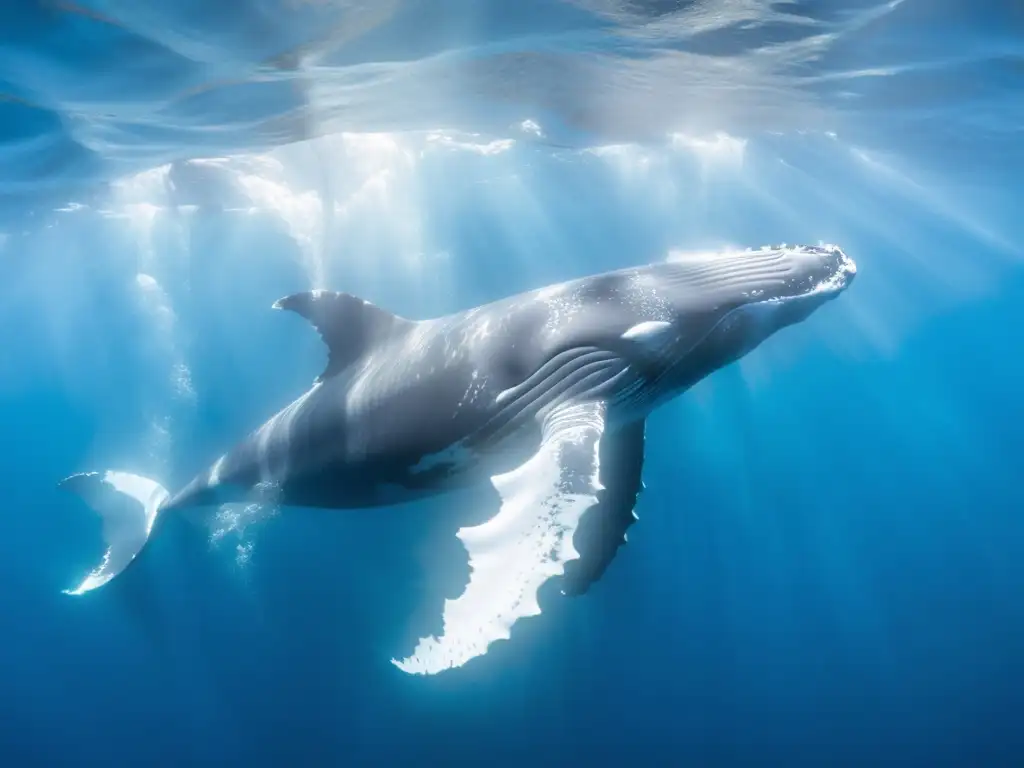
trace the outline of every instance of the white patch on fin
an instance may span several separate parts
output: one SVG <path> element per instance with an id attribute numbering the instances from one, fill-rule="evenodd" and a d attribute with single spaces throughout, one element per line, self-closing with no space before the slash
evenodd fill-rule
<path id="1" fill-rule="evenodd" d="M 647 344 L 663 337 L 672 327 L 671 323 L 664 321 L 645 321 L 631 327 L 623 333 L 621 338 L 637 341 L 641 343 Z"/>
<path id="2" fill-rule="evenodd" d="M 563 574 L 566 563 L 579 557 L 572 540 L 582 515 L 598 501 L 600 440 L 604 430 L 605 405 L 600 402 L 564 405 L 553 410 L 544 421 L 542 446 L 530 460 L 511 472 L 491 479 L 501 498 L 500 512 L 482 525 L 460 529 L 457 534 L 468 550 L 471 573 L 469 582 L 460 598 L 445 601 L 443 635 L 421 639 L 410 657 L 392 662 L 408 674 L 432 674 L 461 666 L 473 658 L 485 654 L 492 641 L 509 638 L 512 625 L 520 618 L 539 614 L 538 591 L 546 581 Z"/>

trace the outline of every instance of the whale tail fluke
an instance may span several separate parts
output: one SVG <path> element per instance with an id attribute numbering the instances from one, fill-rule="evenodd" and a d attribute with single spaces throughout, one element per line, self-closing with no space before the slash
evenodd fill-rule
<path id="1" fill-rule="evenodd" d="M 129 566 L 146 544 L 158 515 L 168 496 L 167 490 L 154 480 L 124 472 L 108 471 L 75 474 L 60 482 L 60 487 L 75 492 L 100 515 L 106 550 L 100 562 L 75 589 L 64 590 L 65 594 L 80 595 L 103 586 Z"/>

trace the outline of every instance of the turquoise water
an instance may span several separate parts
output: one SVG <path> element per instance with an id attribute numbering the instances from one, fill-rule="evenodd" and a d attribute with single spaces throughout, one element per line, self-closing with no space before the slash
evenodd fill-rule
<path id="1" fill-rule="evenodd" d="M 1024 645 L 1024 523 L 1019 469 L 1024 450 L 1021 224 L 1024 18 L 1014 4 L 907 1 L 901 3 L 409 2 L 249 3 L 215 11 L 206 3 L 7 4 L 0 12 L 0 260 L 0 430 L 6 491 L 0 540 L 3 581 L 0 758 L 4 765 L 500 765 L 616 762 L 634 765 L 1018 765 L 1023 757 L 1021 649 Z M 300 319 L 269 311 L 276 298 L 316 286 L 351 292 L 409 317 L 432 317 L 575 276 L 667 258 L 671 252 L 818 241 L 839 243 L 859 264 L 857 283 L 838 299 L 651 417 L 639 523 L 603 579 L 582 599 L 542 593 L 543 615 L 517 623 L 512 638 L 461 669 L 428 678 L 407 676 L 388 663 L 440 628 L 442 601 L 460 594 L 469 572 L 455 529 L 486 516 L 482 493 L 399 509 L 351 512 L 257 510 L 169 523 L 126 576 L 80 599 L 65 596 L 103 553 L 98 519 L 55 483 L 71 472 L 120 467 L 178 486 L 311 383 L 325 360 L 320 340 Z"/>

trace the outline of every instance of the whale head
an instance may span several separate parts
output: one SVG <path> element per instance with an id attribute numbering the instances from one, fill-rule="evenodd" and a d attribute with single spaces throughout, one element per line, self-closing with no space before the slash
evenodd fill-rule
<path id="1" fill-rule="evenodd" d="M 634 344 L 647 371 L 650 399 L 660 402 L 685 390 L 714 371 L 739 359 L 778 331 L 808 318 L 815 310 L 847 289 L 856 277 L 856 263 L 837 246 L 782 246 L 725 254 L 694 255 L 652 267 L 641 275 L 658 295 L 669 301 L 672 319 L 638 323 L 626 330 L 622 338 Z"/>

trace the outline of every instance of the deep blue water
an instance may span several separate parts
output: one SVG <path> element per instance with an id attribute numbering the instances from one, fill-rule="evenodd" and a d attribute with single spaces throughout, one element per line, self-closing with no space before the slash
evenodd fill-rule
<path id="1" fill-rule="evenodd" d="M 534 3 L 382 3 L 394 16 L 341 24 L 303 67 L 305 90 L 255 67 L 315 37 L 332 4 L 248 4 L 222 16 L 199 5 L 84 3 L 90 14 L 11 2 L 0 14 L 0 154 L 7 153 L 0 220 L 0 449 L 6 487 L 0 520 L 0 765 L 28 765 L 781 765 L 1009 766 L 1024 763 L 1024 499 L 1020 467 L 1024 451 L 1024 275 L 1022 15 L 1012 3 L 774 3 L 775 12 L 814 22 L 811 27 L 732 4 Z M 178 486 L 308 385 L 325 359 L 319 338 L 300 319 L 269 311 L 274 299 L 315 285 L 351 292 L 410 317 L 430 317 L 571 277 L 665 258 L 668 251 L 818 241 L 837 242 L 858 261 L 858 280 L 847 293 L 651 417 L 640 520 L 604 578 L 582 599 L 542 592 L 543 612 L 468 666 L 433 677 L 408 677 L 389 663 L 439 626 L 442 600 L 459 594 L 469 574 L 456 528 L 487 516 L 486 499 L 475 492 L 405 508 L 341 513 L 288 509 L 239 529 L 174 518 L 124 577 L 79 599 L 65 595 L 102 553 L 98 519 L 55 483 L 72 472 L 119 466 Z M 319 131 L 331 137 L 269 149 Z M 168 97 L 206 82 L 199 96 Z"/>

